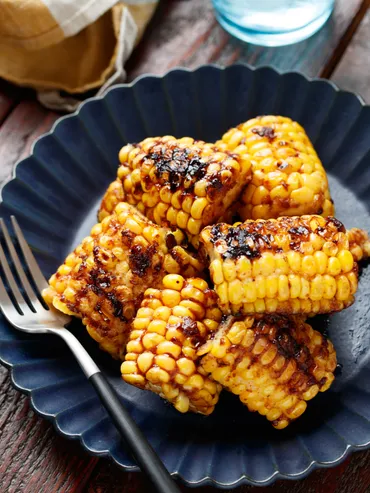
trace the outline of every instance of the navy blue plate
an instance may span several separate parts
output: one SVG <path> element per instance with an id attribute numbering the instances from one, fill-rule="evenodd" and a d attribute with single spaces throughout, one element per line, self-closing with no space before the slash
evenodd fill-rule
<path id="1" fill-rule="evenodd" d="M 242 64 L 223 69 L 206 65 L 194 71 L 176 69 L 161 77 L 145 76 L 131 84 L 114 87 L 102 98 L 94 98 L 82 104 L 77 113 L 60 119 L 50 133 L 40 138 L 33 147 L 32 155 L 18 164 L 13 177 L 3 188 L 0 216 L 16 215 L 45 275 L 52 274 L 68 253 L 89 231 L 96 219 L 97 208 L 105 189 L 116 173 L 118 152 L 123 143 L 139 141 L 148 136 L 171 134 L 178 137 L 186 135 L 214 142 L 231 126 L 260 114 L 280 114 L 298 120 L 308 132 L 328 172 L 338 217 L 349 227 L 358 226 L 370 230 L 370 110 L 356 95 L 340 91 L 332 83 L 322 80 L 309 80 L 297 73 L 280 74 L 271 68 L 252 69 Z M 362 272 L 356 304 L 329 319 L 317 317 L 316 326 L 327 331 L 335 346 L 343 369 L 330 391 L 315 398 L 302 418 L 283 431 L 275 431 L 263 417 L 248 412 L 233 395 L 224 392 L 214 414 L 208 417 L 180 414 L 155 395 L 125 384 L 120 377 L 119 364 L 100 351 L 78 322 L 74 322 L 74 330 L 94 357 L 172 473 L 191 486 L 211 483 L 221 488 L 247 483 L 266 485 L 279 478 L 301 478 L 314 468 L 337 465 L 351 450 L 369 447 L 370 441 L 370 332 L 369 328 L 370 268 Z M 29 336 L 14 330 L 0 318 L 0 359 L 11 368 L 13 382 L 17 389 L 29 394 L 34 410 L 53 422 L 58 431 L 69 438 L 78 438 L 90 453 L 110 457 L 125 470 L 136 470 L 134 463 L 120 442 L 118 434 L 87 381 L 62 341 L 52 336 Z"/>

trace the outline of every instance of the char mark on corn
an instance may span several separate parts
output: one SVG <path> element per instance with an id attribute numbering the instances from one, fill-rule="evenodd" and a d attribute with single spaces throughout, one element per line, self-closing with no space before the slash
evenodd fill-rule
<path id="1" fill-rule="evenodd" d="M 318 156 L 304 129 L 297 123 L 288 118 L 280 116 L 261 116 L 241 124 L 225 133 L 221 140 L 215 144 L 222 150 L 227 150 L 237 153 L 249 153 L 252 165 L 252 182 L 246 186 L 239 204 L 239 211 L 242 219 L 262 219 L 309 214 L 320 214 L 326 217 L 334 215 L 334 206 L 330 194 L 326 173 Z"/>
<path id="2" fill-rule="evenodd" d="M 263 415 L 278 429 L 284 428 L 303 413 L 307 406 L 307 401 L 329 388 L 333 381 L 336 367 L 336 354 L 332 343 L 315 330 L 300 317 L 294 316 L 272 315 L 257 315 L 238 319 L 230 317 L 221 323 L 215 336 L 198 350 L 198 355 L 202 356 L 201 367 L 224 387 L 238 396 L 250 411 L 256 411 Z"/>
<path id="3" fill-rule="evenodd" d="M 222 315 L 217 305 L 217 297 L 202 278 L 186 278 L 175 274 L 164 276 L 161 289 L 148 289 L 145 293 L 144 298 L 133 322 L 125 359 L 121 366 L 122 377 L 126 382 L 156 393 L 173 404 L 178 411 L 183 412 L 192 411 L 207 415 L 212 412 L 219 396 L 221 386 L 212 380 L 200 366 L 196 351 L 217 329 Z"/>
<path id="4" fill-rule="evenodd" d="M 245 185 L 251 179 L 251 163 L 246 153 L 234 154 L 228 151 L 222 152 L 213 145 L 189 138 L 176 139 L 170 135 L 165 137 L 149 138 L 137 144 L 129 144 L 122 148 L 119 154 L 120 165 L 117 179 L 109 188 L 103 200 L 99 216 L 101 218 L 112 210 L 120 198 L 135 206 L 151 220 L 160 225 L 170 227 L 177 227 L 184 231 L 193 245 L 197 248 L 199 231 L 206 225 L 212 224 L 236 201 Z"/>
<path id="5" fill-rule="evenodd" d="M 349 241 L 349 247 L 352 254 L 354 258 L 357 262 L 368 259 L 370 256 L 370 241 L 368 233 L 364 230 L 357 228 L 353 228 L 349 230 L 348 229 L 347 233 Z"/>
<path id="6" fill-rule="evenodd" d="M 117 358 L 123 358 L 131 322 L 135 315 L 146 289 L 150 286 L 155 287 L 161 285 L 162 277 L 167 273 L 185 273 L 185 275 L 195 275 L 202 271 L 203 265 L 180 245 L 186 239 L 180 230 L 173 231 L 157 226 L 146 218 L 135 208 L 123 202 L 116 207 L 115 212 L 93 227 L 90 234 L 66 259 L 64 263 L 50 279 L 48 288 L 44 291 L 43 296 L 48 303 L 63 312 L 81 318 L 91 336 L 107 351 Z"/>
<path id="7" fill-rule="evenodd" d="M 303 216 L 301 217 L 284 217 L 268 220 L 247 221 L 233 226 L 222 223 L 206 227 L 200 235 L 202 256 L 210 262 L 210 274 L 219 298 L 220 308 L 227 314 L 277 313 L 292 314 L 305 314 L 326 313 L 342 310 L 353 303 L 358 281 L 358 267 L 350 250 L 348 238 L 343 225 L 336 218 L 317 216 Z"/>

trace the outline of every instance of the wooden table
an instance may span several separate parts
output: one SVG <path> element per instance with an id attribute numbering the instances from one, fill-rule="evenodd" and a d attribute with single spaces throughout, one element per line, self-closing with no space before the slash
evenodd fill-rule
<path id="1" fill-rule="evenodd" d="M 309 76 L 320 76 L 329 78 L 345 89 L 358 92 L 370 103 L 370 0 L 337 0 L 335 12 L 324 28 L 309 40 L 292 46 L 268 49 L 244 44 L 230 37 L 217 23 L 209 0 L 170 0 L 162 2 L 142 41 L 127 65 L 129 81 L 146 72 L 161 74 L 175 66 L 195 67 L 204 63 L 217 63 L 225 66 L 240 60 L 255 66 L 271 65 L 283 71 L 298 70 Z M 89 456 L 76 442 L 71 442 L 58 436 L 50 424 L 33 413 L 27 398 L 12 388 L 7 370 L 0 366 L 0 491 L 8 493 L 48 493 L 57 492 L 136 493 L 149 492 L 150 488 L 141 475 L 124 473 L 107 460 Z M 44 109 L 36 101 L 32 92 L 15 88 L 4 82 L 0 82 L 0 183 L 9 177 L 14 163 L 27 155 L 35 138 L 48 130 L 59 115 Z M 233 491 L 262 493 L 266 491 L 283 492 L 361 493 L 370 491 L 370 451 L 354 454 L 336 468 L 316 471 L 300 482 L 279 481 L 269 488 L 242 487 Z M 196 490 L 202 493 L 214 491 L 212 487 L 203 487 Z M 194 491 L 183 487 L 183 492 Z"/>

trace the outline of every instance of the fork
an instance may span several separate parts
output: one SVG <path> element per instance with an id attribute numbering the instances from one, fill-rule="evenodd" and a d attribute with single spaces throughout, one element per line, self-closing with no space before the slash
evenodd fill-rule
<path id="1" fill-rule="evenodd" d="M 42 273 L 28 245 L 15 217 L 11 215 L 11 221 L 17 241 L 36 288 L 32 287 L 18 255 L 3 219 L 0 219 L 0 227 L 11 259 L 19 280 L 19 286 L 9 265 L 3 248 L 0 243 L 0 264 L 12 297 L 11 299 L 0 275 L 0 308 L 3 314 L 10 324 L 17 329 L 29 333 L 49 333 L 60 336 L 68 345 L 86 376 L 94 387 L 102 403 L 131 452 L 138 465 L 147 475 L 159 493 L 180 493 L 180 491 L 162 462 L 119 399 L 115 391 L 80 342 L 65 326 L 72 318 L 53 309 L 45 308 L 38 298 L 44 288 L 48 288 L 48 283 Z M 28 302 L 20 290 L 20 285 L 27 296 Z"/>

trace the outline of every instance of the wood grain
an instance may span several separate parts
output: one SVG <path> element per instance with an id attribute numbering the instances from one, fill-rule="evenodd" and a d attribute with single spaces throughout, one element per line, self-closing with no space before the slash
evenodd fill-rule
<path id="1" fill-rule="evenodd" d="M 0 477 L 1 491 L 5 493 L 50 493 L 54 491 L 75 493 L 81 491 L 95 466 L 98 460 L 87 455 L 80 446 L 57 435 L 50 423 L 37 416 L 30 408 L 29 399 L 15 390 L 12 386 L 7 370 L 0 366 Z"/>
<path id="2" fill-rule="evenodd" d="M 370 103 L 370 18 L 370 11 L 367 12 L 359 29 L 345 52 L 343 57 L 333 74 L 332 80 L 338 84 L 341 88 L 359 93 L 364 98 L 367 103 Z"/>
<path id="3" fill-rule="evenodd" d="M 160 9 L 152 23 L 151 29 L 143 39 L 130 61 L 128 67 L 130 81 L 142 73 L 162 74 L 174 66 L 183 66 L 192 68 L 204 63 L 212 62 L 225 65 L 238 61 L 246 62 L 256 66 L 269 64 L 281 70 L 299 70 L 310 76 L 315 76 L 320 74 L 363 4 L 363 0 L 337 0 L 334 12 L 324 28 L 307 40 L 294 45 L 269 49 L 244 43 L 228 35 L 217 23 L 210 0 L 184 0 L 168 2 Z M 161 27 L 156 30 L 156 25 Z"/>
<path id="4" fill-rule="evenodd" d="M 54 122 L 60 115 L 49 111 L 41 107 L 40 104 L 33 100 L 24 100 L 14 109 L 0 128 L 0 183 L 9 178 L 11 174 L 14 164 L 20 159 L 28 155 L 32 144 L 38 136 L 48 131 Z"/>
<path id="5" fill-rule="evenodd" d="M 344 51 L 344 57 L 333 74 L 333 79 L 346 89 L 357 90 L 370 100 L 370 82 L 368 55 L 370 49 L 369 12 L 364 18 L 357 33 L 356 29 L 366 11 L 363 0 L 337 0 L 335 13 L 323 30 L 308 40 L 293 46 L 269 49 L 244 44 L 230 37 L 217 23 L 209 0 L 168 0 L 162 2 L 146 34 L 127 67 L 130 80 L 145 72 L 160 74 L 177 65 L 191 67 L 210 62 L 226 65 L 239 61 L 260 65 L 270 64 L 282 70 L 300 70 L 311 76 L 332 71 Z M 0 490 L 9 493 L 151 493 L 151 488 L 141 474 L 126 474 L 108 460 L 89 457 L 79 444 L 58 436 L 49 423 L 35 415 L 30 408 L 28 399 L 13 389 L 7 371 L 0 366 Z M 16 161 L 27 155 L 35 138 L 49 130 L 58 115 L 42 108 L 29 93 L 18 90 L 5 83 L 0 83 L 0 151 L 0 183 L 9 176 Z M 316 471 L 300 482 L 279 481 L 272 487 L 257 488 L 246 486 L 231 491 L 238 493 L 362 493 L 370 492 L 370 451 L 354 454 L 339 466 L 333 469 Z M 209 487 L 193 489 L 182 487 L 183 492 L 210 493 L 216 491 Z M 345 52 L 345 47 L 353 35 L 352 42 Z"/>

